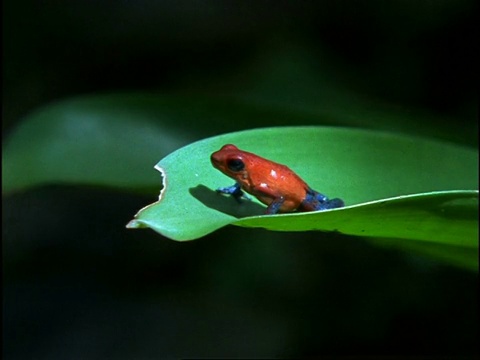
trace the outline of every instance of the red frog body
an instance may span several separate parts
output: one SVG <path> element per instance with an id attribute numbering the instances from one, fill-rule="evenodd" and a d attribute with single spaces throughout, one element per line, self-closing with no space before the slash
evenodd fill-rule
<path id="1" fill-rule="evenodd" d="M 267 205 L 267 214 L 275 214 L 279 212 L 310 211 L 324 210 L 343 207 L 345 202 L 337 198 L 329 200 L 326 196 L 312 189 L 296 174 L 286 166 L 261 157 L 252 153 L 240 150 L 235 145 L 227 144 L 210 156 L 213 166 L 237 182 L 232 186 L 216 189 L 217 192 L 231 195 L 238 200 L 244 196 L 244 191 L 254 196 L 260 201 Z"/>

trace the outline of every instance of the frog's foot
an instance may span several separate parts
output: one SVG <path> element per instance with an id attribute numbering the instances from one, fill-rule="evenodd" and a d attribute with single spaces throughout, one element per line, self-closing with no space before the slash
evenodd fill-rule
<path id="1" fill-rule="evenodd" d="M 317 210 L 325 210 L 339 208 L 345 206 L 344 201 L 338 198 L 334 198 L 334 199 L 323 201 L 325 202 L 319 203 L 317 204 L 316 209 Z"/>
<path id="2" fill-rule="evenodd" d="M 338 198 L 330 199 L 326 196 L 310 188 L 306 190 L 307 192 L 306 196 L 302 204 L 304 208 L 306 208 L 310 211 L 326 210 L 331 209 L 339 208 L 344 206 L 344 201 Z"/>
<path id="3" fill-rule="evenodd" d="M 250 199 L 241 189 L 241 187 L 239 183 L 235 183 L 234 185 L 227 187 L 219 188 L 215 190 L 217 191 L 215 192 L 224 194 L 231 195 L 236 201 L 241 202 L 240 199 L 243 198 L 246 200 L 250 200 Z"/>

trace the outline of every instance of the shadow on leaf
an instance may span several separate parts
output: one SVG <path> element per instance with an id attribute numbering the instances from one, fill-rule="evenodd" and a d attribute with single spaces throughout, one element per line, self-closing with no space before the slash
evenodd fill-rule
<path id="1" fill-rule="evenodd" d="M 189 189 L 190 194 L 206 206 L 237 218 L 240 218 L 250 216 L 261 215 L 265 214 L 266 208 L 255 202 L 243 199 L 238 202 L 233 197 L 220 194 L 203 185 L 199 185 Z"/>

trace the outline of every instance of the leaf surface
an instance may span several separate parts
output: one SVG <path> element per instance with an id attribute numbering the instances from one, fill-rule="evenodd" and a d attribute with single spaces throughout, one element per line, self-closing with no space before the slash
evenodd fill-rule
<path id="1" fill-rule="evenodd" d="M 475 151 L 447 143 L 380 132 L 346 128 L 320 127 L 284 127 L 259 129 L 226 134 L 196 142 L 174 152 L 159 162 L 155 167 L 162 172 L 165 186 L 158 201 L 141 210 L 129 224 L 130 228 L 149 227 L 170 238 L 181 241 L 196 239 L 228 224 L 282 231 L 306 231 L 310 230 L 331 231 L 373 239 L 385 239 L 385 245 L 403 247 L 402 242 L 416 242 L 429 243 L 444 255 L 456 247 L 466 254 L 459 256 L 468 266 L 475 266 L 478 234 L 478 156 Z M 232 184 L 232 180 L 212 167 L 209 160 L 210 154 L 229 142 L 240 148 L 288 166 L 298 174 L 313 188 L 331 197 L 341 197 L 346 203 L 346 208 L 318 212 L 263 215 L 266 207 L 255 199 L 238 204 L 232 198 L 217 194 L 214 189 Z"/>

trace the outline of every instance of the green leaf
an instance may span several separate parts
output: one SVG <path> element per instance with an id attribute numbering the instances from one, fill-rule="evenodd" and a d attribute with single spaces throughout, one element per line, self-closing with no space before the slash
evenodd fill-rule
<path id="1" fill-rule="evenodd" d="M 478 242 L 478 190 L 478 156 L 475 151 L 446 143 L 423 139 L 355 129 L 319 127 L 286 127 L 259 129 L 232 133 L 203 140 L 179 149 L 159 162 L 156 167 L 163 174 L 164 188 L 157 202 L 141 210 L 129 224 L 129 228 L 149 227 L 169 238 L 182 241 L 196 239 L 228 224 L 284 231 L 301 231 L 312 230 L 333 231 L 375 239 L 386 239 L 385 244 L 402 247 L 400 243 L 412 241 L 432 244 L 437 250 L 441 246 L 449 251 L 456 247 L 469 254 L 459 258 L 468 266 L 474 266 Z M 331 197 L 340 197 L 347 203 L 345 208 L 319 212 L 264 215 L 265 207 L 255 199 L 239 204 L 230 198 L 216 193 L 214 189 L 232 184 L 232 180 L 210 166 L 209 155 L 227 143 L 232 143 L 243 149 L 287 165 L 298 174 L 313 188 Z"/>

